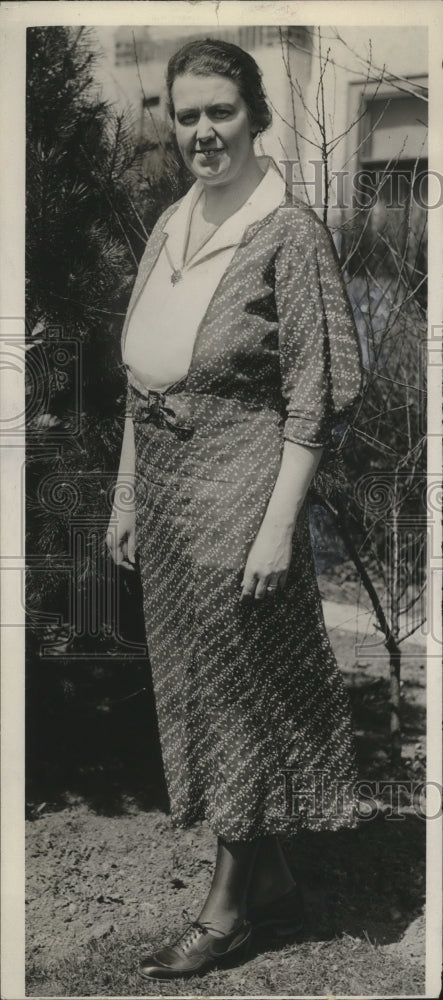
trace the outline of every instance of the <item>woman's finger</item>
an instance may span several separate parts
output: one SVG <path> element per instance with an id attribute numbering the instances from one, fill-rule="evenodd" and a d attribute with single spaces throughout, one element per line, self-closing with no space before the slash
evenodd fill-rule
<path id="1" fill-rule="evenodd" d="M 258 579 L 255 590 L 255 599 L 261 600 L 268 596 L 268 588 L 270 584 L 270 576 L 263 576 Z"/>
<path id="2" fill-rule="evenodd" d="M 127 549 L 128 559 L 131 564 L 135 564 L 135 538 L 133 533 L 131 533 L 128 539 L 127 545 Z"/>
<path id="3" fill-rule="evenodd" d="M 106 536 L 106 543 L 109 553 L 115 564 L 127 570 L 134 571 L 135 567 L 135 557 L 134 548 L 135 540 L 128 539 L 118 540 L 115 532 L 109 531 Z"/>
<path id="4" fill-rule="evenodd" d="M 285 578 L 286 574 L 273 573 L 270 576 L 264 577 L 260 580 L 256 588 L 255 596 L 259 599 L 272 599 L 279 591 L 284 584 L 280 582 Z"/>
<path id="5" fill-rule="evenodd" d="M 129 542 L 126 537 L 120 544 L 121 553 L 121 557 L 118 562 L 122 569 L 133 571 L 134 569 L 133 560 L 130 559 L 129 552 Z"/>
<path id="6" fill-rule="evenodd" d="M 113 560 L 117 564 L 122 561 L 123 557 L 121 550 L 117 542 L 116 536 L 114 532 L 111 531 L 106 534 L 106 544 L 109 553 Z"/>
<path id="7" fill-rule="evenodd" d="M 240 599 L 254 596 L 256 584 L 256 574 L 250 571 L 246 568 L 244 576 L 241 584 L 242 588 Z"/>
<path id="8" fill-rule="evenodd" d="M 269 579 L 267 585 L 267 597 L 271 598 L 277 594 L 280 588 L 281 584 L 281 579 L 283 574 L 277 573 L 273 573 Z"/>

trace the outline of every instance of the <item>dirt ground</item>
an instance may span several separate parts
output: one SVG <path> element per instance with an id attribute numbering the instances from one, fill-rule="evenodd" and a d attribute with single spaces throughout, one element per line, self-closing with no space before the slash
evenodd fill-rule
<path id="1" fill-rule="evenodd" d="M 157 941 L 169 939 L 180 931 L 185 915 L 196 915 L 209 882 L 214 855 L 213 837 L 205 825 L 184 833 L 170 830 L 168 818 L 157 810 L 144 814 L 128 805 L 127 814 L 116 817 L 95 815 L 84 803 L 75 803 L 57 813 L 45 815 L 31 825 L 28 840 L 28 995 L 39 996 L 73 995 L 59 966 L 66 958 L 81 964 L 105 943 L 114 950 L 121 946 L 121 940 L 132 936 L 142 941 L 146 952 Z M 346 985 L 348 954 L 336 955 L 343 939 L 352 947 L 367 944 L 360 958 L 366 968 L 360 970 L 368 995 L 374 995 L 367 960 L 377 967 L 381 978 L 388 955 L 399 963 L 388 967 L 384 996 L 412 992 L 417 978 L 423 980 L 425 922 L 422 907 L 424 884 L 423 844 L 420 829 L 408 824 L 409 843 L 398 837 L 398 828 L 383 830 L 383 823 L 377 831 L 373 827 L 352 844 L 352 835 L 342 838 L 341 850 L 335 856 L 329 843 L 326 864 L 321 845 L 302 845 L 310 867 L 303 885 L 314 928 L 305 944 L 293 946 L 284 962 L 286 977 L 298 979 L 301 962 L 314 961 L 317 948 L 330 946 L 329 981 L 323 982 L 324 992 L 337 992 L 339 968 Z M 229 992 L 250 994 L 249 980 L 266 969 L 275 976 L 276 996 L 283 955 L 273 955 L 268 943 L 246 968 L 237 970 Z M 75 995 L 119 995 L 118 985 L 103 979 L 100 991 L 93 987 Z M 141 984 L 136 993 L 166 992 L 164 988 Z M 313 985 L 308 973 L 304 993 L 310 993 Z M 352 866 L 362 866 L 357 878 Z M 353 991 L 350 981 L 345 993 Z M 358 857 L 361 846 L 365 857 Z"/>
<path id="2" fill-rule="evenodd" d="M 172 831 L 166 812 L 157 803 L 141 805 L 133 796 L 120 795 L 118 803 L 98 804 L 68 788 L 56 801 L 32 802 L 26 844 L 28 996 L 149 995 L 130 975 L 109 974 L 118 953 L 121 968 L 126 960 L 130 970 L 136 941 L 146 948 L 177 933 L 183 925 L 183 914 L 194 917 L 208 888 L 214 856 L 214 838 L 204 822 L 187 831 Z M 379 995 L 421 994 L 424 990 L 425 825 L 412 795 L 402 800 L 402 818 L 390 816 L 389 800 L 381 794 L 379 814 L 354 829 L 331 834 L 302 834 L 296 845 L 288 844 L 289 859 L 303 888 L 309 919 L 306 941 L 274 951 L 270 942 L 263 942 L 245 967 L 225 973 L 225 980 L 206 980 L 213 995 Z M 402 776 L 414 789 L 424 774 L 425 651 L 411 646 L 403 662 L 404 740 L 401 773 L 389 763 L 387 696 L 388 663 L 382 649 L 364 650 L 352 634 L 331 629 L 331 640 L 351 694 L 358 744 L 360 776 L 373 781 Z M 322 592 L 336 601 L 338 590 L 323 579 Z M 344 602 L 355 596 L 355 590 L 338 587 Z M 177 995 L 178 987 L 170 988 L 168 995 Z M 151 994 L 166 993 L 163 986 Z M 186 995 L 196 995 L 195 987 Z"/>

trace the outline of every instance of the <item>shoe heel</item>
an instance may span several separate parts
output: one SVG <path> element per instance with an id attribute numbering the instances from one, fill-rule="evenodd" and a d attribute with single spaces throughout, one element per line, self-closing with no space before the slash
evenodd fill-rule
<path id="1" fill-rule="evenodd" d="M 250 952 L 253 934 L 252 936 L 252 930 L 246 940 L 240 943 L 237 947 L 232 949 L 222 956 L 217 961 L 217 967 L 229 968 L 234 967 L 246 960 Z"/>

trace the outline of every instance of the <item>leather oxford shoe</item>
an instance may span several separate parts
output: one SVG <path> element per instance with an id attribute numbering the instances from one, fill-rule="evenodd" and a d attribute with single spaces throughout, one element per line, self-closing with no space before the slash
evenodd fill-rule
<path id="1" fill-rule="evenodd" d="M 165 980 L 186 977 L 199 974 L 228 961 L 238 959 L 246 953 L 251 937 L 251 924 L 244 920 L 228 934 L 217 936 L 207 927 L 195 920 L 185 930 L 174 944 L 167 946 L 142 960 L 139 971 L 143 978 L 153 980 Z"/>

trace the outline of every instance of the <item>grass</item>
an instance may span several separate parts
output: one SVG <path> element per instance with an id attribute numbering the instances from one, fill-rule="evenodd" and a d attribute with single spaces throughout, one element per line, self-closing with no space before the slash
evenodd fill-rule
<path id="1" fill-rule="evenodd" d="M 167 983 L 147 983 L 139 978 L 136 971 L 141 954 L 163 943 L 168 931 L 164 927 L 156 940 L 147 941 L 142 931 L 123 937 L 113 932 L 105 940 L 90 943 L 82 952 L 65 959 L 54 968 L 29 969 L 27 996 L 54 996 L 99 997 L 118 996 L 258 996 L 269 995 L 280 996 L 333 995 L 337 997 L 351 995 L 387 997 L 425 993 L 422 967 L 407 964 L 401 958 L 388 955 L 365 939 L 359 939 L 346 934 L 328 941 L 308 941 L 296 945 L 292 943 L 279 947 L 253 945 L 247 962 L 232 969 L 214 970 L 203 976 L 177 980 Z"/>
<path id="2" fill-rule="evenodd" d="M 422 965 L 409 962 L 404 951 L 393 952 L 384 946 L 400 941 L 406 929 L 422 910 L 424 887 L 424 822 L 409 814 L 401 821 L 388 821 L 380 817 L 362 825 L 359 829 L 300 836 L 297 842 L 297 864 L 300 868 L 309 922 L 304 941 L 280 944 L 265 938 L 255 940 L 246 961 L 235 968 L 214 970 L 204 976 L 167 983 L 146 983 L 136 975 L 140 957 L 178 936 L 182 928 L 177 901 L 170 902 L 171 920 L 167 920 L 166 906 L 150 934 L 136 920 L 117 923 L 99 940 L 91 940 L 82 948 L 78 943 L 67 956 L 46 964 L 37 958 L 28 965 L 27 996 L 45 997 L 180 996 L 359 996 L 393 997 L 424 994 L 424 974 Z"/>

